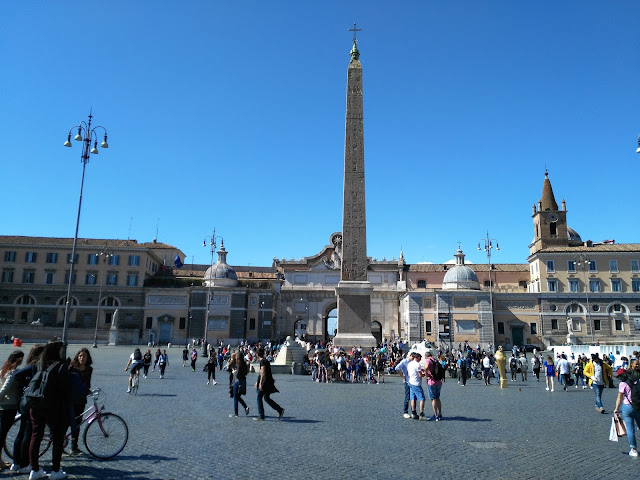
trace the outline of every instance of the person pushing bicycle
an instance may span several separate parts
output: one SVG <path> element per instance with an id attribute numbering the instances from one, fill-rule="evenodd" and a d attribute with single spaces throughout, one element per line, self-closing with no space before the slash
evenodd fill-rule
<path id="1" fill-rule="evenodd" d="M 130 356 L 127 364 L 125 368 L 125 372 L 131 368 L 129 377 L 128 382 L 128 386 L 127 393 L 130 393 L 131 391 L 133 376 L 137 374 L 139 377 L 139 371 L 143 366 L 143 357 L 141 352 L 139 348 L 136 348 Z"/>

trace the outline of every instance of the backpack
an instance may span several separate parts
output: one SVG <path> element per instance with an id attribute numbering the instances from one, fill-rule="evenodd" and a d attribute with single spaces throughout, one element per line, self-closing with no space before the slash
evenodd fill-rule
<path id="1" fill-rule="evenodd" d="M 438 360 L 434 361 L 434 368 L 432 377 L 434 381 L 442 381 L 445 377 L 445 370 L 441 363 Z"/>
<path id="2" fill-rule="evenodd" d="M 630 384 L 631 396 L 630 400 L 632 405 L 633 409 L 637 411 L 640 411 L 640 380 Z"/>
<path id="3" fill-rule="evenodd" d="M 23 412 L 27 412 L 32 408 L 39 408 L 45 405 L 48 391 L 50 374 L 55 368 L 59 367 L 60 362 L 56 361 L 45 370 L 44 371 L 39 363 L 36 372 L 31 379 L 24 393 L 21 403 L 21 409 Z"/>

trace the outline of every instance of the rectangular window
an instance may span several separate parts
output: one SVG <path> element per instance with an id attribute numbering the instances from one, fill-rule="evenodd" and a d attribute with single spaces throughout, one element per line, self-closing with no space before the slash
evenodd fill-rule
<path id="1" fill-rule="evenodd" d="M 567 263 L 567 271 L 573 273 L 577 272 L 576 271 L 576 261 L 574 260 L 568 260 Z"/>
<path id="2" fill-rule="evenodd" d="M 136 274 L 128 274 L 127 277 L 127 286 L 133 287 L 137 286 L 138 279 L 138 275 Z"/>
<path id="3" fill-rule="evenodd" d="M 97 275 L 93 273 L 87 273 L 86 276 L 85 284 L 88 285 L 96 285 L 97 283 Z"/>
<path id="4" fill-rule="evenodd" d="M 631 271 L 635 273 L 640 272 L 640 264 L 639 260 L 631 260 L 630 263 Z"/>
<path id="5" fill-rule="evenodd" d="M 593 320 L 594 330 L 596 331 L 600 331 L 601 329 L 601 320 L 599 319 L 595 319 Z"/>
<path id="6" fill-rule="evenodd" d="M 556 319 L 552 319 L 551 322 L 551 329 L 554 330 L 558 330 L 558 320 Z"/>
<path id="7" fill-rule="evenodd" d="M 555 265 L 554 260 L 547 260 L 546 263 L 547 272 L 550 273 L 556 272 L 555 271 Z"/>
<path id="8" fill-rule="evenodd" d="M 491 282 L 489 280 L 485 280 L 484 282 L 484 286 L 486 287 L 490 287 L 491 286 Z"/>
<path id="9" fill-rule="evenodd" d="M 71 255 L 71 254 L 67 254 L 67 264 L 73 263 L 71 261 L 72 256 Z M 77 265 L 78 259 L 78 254 L 76 254 L 74 258 L 74 263 L 76 263 Z"/>
<path id="10" fill-rule="evenodd" d="M 179 329 L 184 330 L 186 327 L 186 317 L 180 317 L 179 322 Z"/>
<path id="11" fill-rule="evenodd" d="M 25 262 L 28 263 L 35 263 L 37 259 L 37 252 L 26 252 L 25 257 Z"/>
<path id="12" fill-rule="evenodd" d="M 4 270 L 2 273 L 2 283 L 13 283 L 13 280 L 14 274 L 13 270 Z"/>
<path id="13" fill-rule="evenodd" d="M 579 286 L 579 280 L 575 279 L 569 279 L 569 288 L 570 292 L 578 292 L 580 291 Z"/>
<path id="14" fill-rule="evenodd" d="M 107 275 L 107 279 L 106 284 L 112 286 L 113 286 L 117 285 L 118 275 L 116 274 L 111 273 Z"/>
<path id="15" fill-rule="evenodd" d="M 622 292 L 622 281 L 619 279 L 612 279 L 611 282 L 611 291 L 614 292 Z"/>
<path id="16" fill-rule="evenodd" d="M 632 279 L 632 291 L 635 292 L 640 292 L 640 279 Z"/>
<path id="17" fill-rule="evenodd" d="M 119 259 L 120 255 L 116 254 L 114 254 L 109 257 L 109 265 L 114 266 L 118 266 L 119 264 Z"/>
<path id="18" fill-rule="evenodd" d="M 618 273 L 618 264 L 617 260 L 609 260 L 609 271 L 612 273 Z"/>
<path id="19" fill-rule="evenodd" d="M 537 335 L 538 331 L 537 327 L 537 323 L 536 322 L 532 322 L 530 325 L 530 334 L 533 335 Z"/>
<path id="20" fill-rule="evenodd" d="M 27 271 L 23 272 L 23 283 L 31 284 L 34 283 L 35 273 L 36 272 L 30 271 Z"/>
<path id="21" fill-rule="evenodd" d="M 50 252 L 46 254 L 46 263 L 52 264 L 56 264 L 57 262 L 58 254 L 54 252 Z"/>
<path id="22" fill-rule="evenodd" d="M 4 254 L 4 261 L 7 262 L 15 262 L 16 260 L 16 252 L 14 251 L 5 251 Z"/>
<path id="23" fill-rule="evenodd" d="M 594 260 L 589 260 L 588 263 L 590 272 L 597 272 L 597 262 Z"/>
<path id="24" fill-rule="evenodd" d="M 99 262 L 99 254 L 88 254 L 87 257 L 87 264 L 90 265 L 97 265 Z"/>
<path id="25" fill-rule="evenodd" d="M 557 292 L 558 290 L 558 281 L 554 279 L 552 280 L 547 280 L 547 287 L 549 292 Z"/>
<path id="26" fill-rule="evenodd" d="M 50 285 L 54 283 L 54 272 L 46 272 L 45 277 L 45 283 Z"/>
<path id="27" fill-rule="evenodd" d="M 425 330 L 427 335 L 431 335 L 432 333 L 432 322 L 430 321 L 426 321 L 425 324 Z"/>
<path id="28" fill-rule="evenodd" d="M 526 290 L 527 286 L 527 282 L 526 280 L 522 281 L 523 280 L 519 281 L 519 287 L 521 288 L 525 288 Z"/>
<path id="29" fill-rule="evenodd" d="M 152 329 L 153 323 L 153 317 L 146 317 L 146 323 L 145 328 L 148 329 Z"/>
<path id="30" fill-rule="evenodd" d="M 68 270 L 65 274 L 65 284 L 68 284 L 69 282 L 69 274 Z M 75 284 L 76 282 L 76 273 L 74 273 L 73 275 L 72 282 L 70 283 Z"/>
<path id="31" fill-rule="evenodd" d="M 600 286 L 600 280 L 589 280 L 589 286 L 590 292 L 594 293 L 598 293 L 601 291 Z"/>
<path id="32" fill-rule="evenodd" d="M 505 326 L 504 322 L 497 322 L 497 333 L 500 335 L 504 335 L 505 331 Z"/>
<path id="33" fill-rule="evenodd" d="M 623 331 L 623 324 L 622 319 L 615 319 L 615 330 L 618 331 Z"/>
<path id="34" fill-rule="evenodd" d="M 572 327 L 573 331 L 580 331 L 581 329 L 581 321 L 580 317 L 573 317 L 572 320 Z"/>
<path id="35" fill-rule="evenodd" d="M 139 266 L 140 262 L 140 256 L 138 255 L 129 255 L 129 261 L 128 265 L 131 266 Z"/>
<path id="36" fill-rule="evenodd" d="M 251 330 L 255 330 L 256 326 L 256 322 L 255 318 L 250 318 L 249 325 L 249 329 Z"/>

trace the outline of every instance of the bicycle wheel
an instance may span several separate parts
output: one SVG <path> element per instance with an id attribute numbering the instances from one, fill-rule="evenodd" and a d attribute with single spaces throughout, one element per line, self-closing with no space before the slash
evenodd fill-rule
<path id="1" fill-rule="evenodd" d="M 101 459 L 108 459 L 117 455 L 123 450 L 127 443 L 128 439 L 128 428 L 126 422 L 119 416 L 112 413 L 104 413 L 93 419 L 88 425 L 84 433 L 83 440 L 88 452 L 95 457 Z"/>
<path id="2" fill-rule="evenodd" d="M 14 421 L 9 430 L 3 446 L 4 451 L 9 458 L 13 460 L 14 443 L 17 435 L 18 435 L 20 427 L 20 417 L 17 417 Z M 49 427 L 46 426 L 40 449 L 40 457 L 44 455 L 50 447 L 52 442 Z M 27 446 L 29 441 L 27 440 Z"/>

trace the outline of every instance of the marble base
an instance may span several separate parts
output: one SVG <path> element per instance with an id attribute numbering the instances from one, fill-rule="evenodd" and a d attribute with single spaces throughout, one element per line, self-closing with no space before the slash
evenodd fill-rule
<path id="1" fill-rule="evenodd" d="M 336 289 L 336 293 L 338 297 L 338 311 L 337 334 L 333 340 L 334 345 L 347 348 L 352 346 L 369 348 L 377 346 L 377 342 L 371 331 L 371 294 L 373 289 L 368 281 L 340 281 Z"/>

